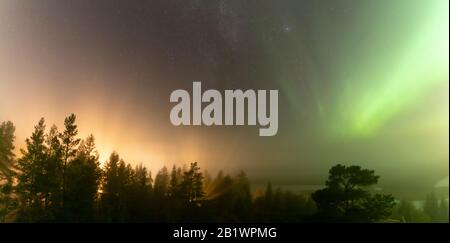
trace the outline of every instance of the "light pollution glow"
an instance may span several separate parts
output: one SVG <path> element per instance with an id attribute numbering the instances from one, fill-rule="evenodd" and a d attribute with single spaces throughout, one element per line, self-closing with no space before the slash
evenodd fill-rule
<path id="1" fill-rule="evenodd" d="M 49 128 L 54 122 L 61 130 L 64 117 L 73 112 L 77 115 L 81 138 L 94 133 L 102 163 L 114 149 L 129 162 L 146 164 L 154 173 L 162 166 L 197 161 L 209 170 L 226 169 L 247 169 L 252 174 L 266 178 L 294 176 L 293 182 L 311 174 L 319 182 L 331 164 L 344 161 L 359 163 L 377 170 L 392 179 L 400 173 L 418 175 L 424 170 L 443 173 L 429 175 L 434 181 L 448 175 L 448 128 L 449 2 L 445 0 L 421 1 L 353 1 L 347 0 L 323 2 L 287 1 L 286 5 L 261 2 L 259 12 L 252 9 L 237 20 L 238 13 L 247 9 L 227 2 L 218 12 L 220 28 L 200 25 L 178 26 L 187 22 L 182 17 L 197 13 L 190 7 L 178 6 L 183 14 L 169 20 L 152 17 L 157 12 L 144 15 L 141 22 L 127 19 L 121 15 L 115 19 L 109 16 L 126 12 L 107 9 L 84 11 L 50 1 L 40 4 L 3 0 L 0 4 L 0 121 L 12 120 L 17 128 L 17 147 L 21 147 L 40 117 L 45 117 Z M 251 76 L 250 72 L 225 69 L 224 74 L 242 77 L 232 88 L 280 89 L 280 115 L 279 134 L 272 139 L 260 139 L 251 128 L 175 128 L 170 124 L 169 115 L 170 108 L 169 93 L 175 89 L 186 88 L 195 80 L 201 80 L 212 88 L 221 89 L 226 76 L 215 76 L 213 69 L 232 62 L 224 59 L 234 55 L 239 60 L 252 60 L 239 63 L 249 67 L 259 58 L 269 64 L 269 68 L 255 70 L 261 76 Z M 217 58 L 208 48 L 195 53 L 195 42 L 210 41 L 207 37 L 189 42 L 190 35 L 203 28 L 212 30 L 212 49 L 225 49 Z M 267 78 L 270 82 L 255 88 L 261 78 Z M 160 60 L 169 52 L 170 66 Z M 185 41 L 188 47 L 178 47 L 178 39 Z M 157 23 L 149 28 L 138 23 Z M 161 1 L 151 1 L 156 5 L 166 7 Z M 216 31 L 224 38 L 216 42 Z M 208 59 L 202 63 L 204 53 Z M 174 25 L 165 29 L 164 24 Z"/>

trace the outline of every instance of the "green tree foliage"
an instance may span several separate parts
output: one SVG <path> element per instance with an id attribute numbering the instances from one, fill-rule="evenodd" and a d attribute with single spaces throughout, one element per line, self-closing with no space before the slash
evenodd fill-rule
<path id="1" fill-rule="evenodd" d="M 323 219 L 350 222 L 369 222 L 378 221 L 385 218 L 391 214 L 391 210 L 395 205 L 394 198 L 390 195 L 382 195 L 378 194 L 372 195 L 368 189 L 371 186 L 376 185 L 380 176 L 376 176 L 373 170 L 367 170 L 357 166 L 352 166 L 336 165 L 330 169 L 328 179 L 326 182 L 326 188 L 316 191 L 312 196 L 318 207 L 318 212 L 317 217 Z"/>

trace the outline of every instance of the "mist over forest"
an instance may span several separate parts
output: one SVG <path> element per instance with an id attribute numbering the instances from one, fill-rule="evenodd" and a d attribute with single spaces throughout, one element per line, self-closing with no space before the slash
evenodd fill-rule
<path id="1" fill-rule="evenodd" d="M 12 122 L 3 122 L 0 126 L 0 214 L 2 222 L 189 222 L 375 222 L 448 222 L 448 187 L 444 182 L 432 189 L 422 201 L 394 197 L 384 189 L 377 186 L 380 176 L 373 170 L 363 168 L 357 165 L 334 165 L 328 172 L 328 177 L 323 186 L 315 185 L 273 186 L 269 178 L 265 187 L 252 183 L 244 170 L 232 175 L 220 170 L 215 177 L 207 171 L 203 171 L 196 161 L 182 167 L 174 165 L 170 168 L 165 166 L 154 173 L 141 164 L 133 165 L 124 161 L 117 152 L 112 152 L 106 163 L 101 166 L 94 136 L 90 135 L 84 139 L 79 139 L 76 115 L 72 114 L 64 119 L 64 129 L 60 131 L 55 124 L 48 130 L 44 118 L 40 119 L 30 137 L 26 139 L 26 148 L 21 149 L 21 156 L 14 155 L 15 127 Z"/>

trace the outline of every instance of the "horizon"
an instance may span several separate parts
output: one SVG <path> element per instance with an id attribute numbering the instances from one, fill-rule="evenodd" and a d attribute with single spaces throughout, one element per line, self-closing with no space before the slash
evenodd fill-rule
<path id="1" fill-rule="evenodd" d="M 215 177 L 219 172 L 223 172 L 228 175 L 234 176 L 243 171 L 249 176 L 252 190 L 254 192 L 265 187 L 269 182 L 273 187 L 298 193 L 309 193 L 321 188 L 325 187 L 325 182 L 328 171 L 324 171 L 320 174 L 301 176 L 296 176 L 296 171 L 289 176 L 283 175 L 277 175 L 272 177 L 265 175 L 254 174 L 250 171 L 240 168 L 218 168 L 214 171 L 204 167 L 202 161 L 180 161 L 173 163 L 161 161 L 156 165 L 155 163 L 145 163 L 145 161 L 138 162 L 127 159 L 126 154 L 123 154 L 116 150 L 109 152 L 102 152 L 96 145 L 99 156 L 100 168 L 104 168 L 109 159 L 111 154 L 115 152 L 119 155 L 122 160 L 134 166 L 142 165 L 148 168 L 153 178 L 164 167 L 169 170 L 174 166 L 186 169 L 191 162 L 198 162 L 203 172 L 210 176 Z M 385 175 L 381 174 L 380 186 L 377 190 L 390 193 L 399 198 L 411 200 L 423 200 L 423 196 L 430 191 L 439 191 L 441 196 L 441 188 L 448 188 L 448 176 L 445 176 L 433 182 L 431 180 L 425 185 L 422 180 L 420 185 L 414 184 L 405 180 L 396 181 L 389 183 L 385 183 Z M 15 156 L 18 160 L 22 155 L 20 151 L 26 147 L 15 146 Z M 46 120 L 46 133 L 49 129 L 53 124 L 49 125 Z M 81 140 L 90 135 L 94 135 L 94 139 L 96 135 L 91 133 L 83 137 L 78 136 Z M 357 165 L 353 163 L 344 163 L 344 165 Z M 15 145 L 18 143 L 16 137 Z M 387 178 L 390 179 L 399 179 L 397 178 Z"/>

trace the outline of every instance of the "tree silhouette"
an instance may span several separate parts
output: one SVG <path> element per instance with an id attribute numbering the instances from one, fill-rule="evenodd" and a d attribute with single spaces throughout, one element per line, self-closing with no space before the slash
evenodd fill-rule
<path id="1" fill-rule="evenodd" d="M 47 208 L 56 217 L 62 216 L 61 210 L 62 206 L 62 171 L 63 163 L 62 152 L 63 154 L 61 143 L 58 136 L 59 136 L 58 128 L 54 125 L 53 125 L 47 135 L 46 140 L 47 151 L 46 158 L 47 162 L 45 166 L 46 173 L 47 179 L 46 178 L 47 188 L 47 200 L 51 203 L 48 203 Z"/>
<path id="2" fill-rule="evenodd" d="M 443 198 L 440 200 L 439 207 L 439 211 L 438 216 L 439 214 L 437 221 L 443 223 L 448 223 L 449 221 L 449 204 L 447 199 Z"/>
<path id="3" fill-rule="evenodd" d="M 233 196 L 232 201 L 233 208 L 232 210 L 240 220 L 245 222 L 250 221 L 251 217 L 252 198 L 250 188 L 250 183 L 245 172 L 241 171 L 235 178 L 233 185 L 232 192 Z"/>
<path id="4" fill-rule="evenodd" d="M 13 151 L 15 147 L 14 146 L 15 134 L 14 136 L 15 128 L 12 122 L 8 121 L 9 122 L 2 122 L 0 125 L 0 175 L 7 175 L 11 172 L 9 168 L 12 164 L 15 156 Z"/>
<path id="5" fill-rule="evenodd" d="M 391 195 L 384 195 L 376 194 L 372 196 L 367 188 L 374 185 L 378 182 L 379 176 L 376 176 L 373 170 L 362 169 L 360 166 L 346 166 L 338 164 L 330 169 L 328 179 L 326 182 L 326 188 L 316 191 L 312 196 L 318 207 L 318 212 L 317 217 L 329 220 L 360 222 L 369 222 L 381 220 L 391 214 L 391 210 L 395 204 L 394 199 Z"/>
<path id="6" fill-rule="evenodd" d="M 203 183 L 202 185 L 203 176 L 197 163 L 198 162 L 195 162 L 190 164 L 190 166 L 189 170 L 185 171 L 183 177 L 181 184 L 181 188 L 182 194 L 187 201 L 192 202 L 198 200 L 202 198 L 204 194 L 203 189 Z"/>
<path id="7" fill-rule="evenodd" d="M 164 166 L 157 174 L 155 177 L 154 188 L 154 192 L 155 196 L 159 197 L 163 197 L 167 195 L 169 187 L 169 176 L 167 168 Z"/>
<path id="8" fill-rule="evenodd" d="M 179 170 L 178 171 L 175 165 L 173 165 L 173 166 L 170 177 L 169 190 L 169 195 L 173 198 L 181 197 L 180 192 L 181 173 L 181 169 Z"/>
<path id="9" fill-rule="evenodd" d="M 119 190 L 120 182 L 118 176 L 118 170 L 120 158 L 116 152 L 113 152 L 110 157 L 105 167 L 104 178 L 102 186 L 101 203 L 101 207 L 102 215 L 106 222 L 114 222 L 118 221 L 119 215 Z"/>
<path id="10" fill-rule="evenodd" d="M 91 135 L 80 143 L 75 159 L 67 166 L 66 173 L 66 212 L 68 215 L 68 221 L 79 222 L 91 222 L 94 218 L 95 202 L 101 177 L 101 171 L 99 167 L 98 154 L 95 148 L 95 138 Z"/>
<path id="11" fill-rule="evenodd" d="M 434 222 L 438 221 L 439 215 L 439 203 L 435 194 L 434 191 L 433 191 L 426 196 L 426 198 L 424 206 L 424 211 L 431 219 Z"/>
<path id="12" fill-rule="evenodd" d="M 396 206 L 394 209 L 393 216 L 399 220 L 399 222 L 408 223 L 418 223 L 429 222 L 431 218 L 427 215 L 421 210 L 417 208 L 409 201 L 405 200 L 401 200 Z"/>
<path id="13" fill-rule="evenodd" d="M 66 171 L 69 161 L 75 157 L 78 148 L 76 148 L 80 141 L 80 139 L 76 137 L 78 133 L 77 125 L 75 124 L 76 120 L 76 115 L 72 114 L 66 118 L 64 122 L 65 129 L 59 136 L 61 140 L 63 160 L 62 171 L 62 206 L 64 209 L 65 203 L 66 179 Z"/>
<path id="14" fill-rule="evenodd" d="M 12 122 L 8 121 L 9 122 L 2 122 L 0 125 L 0 222 L 6 222 L 6 216 L 13 210 L 17 203 L 17 201 L 13 195 L 14 188 L 13 187 L 13 178 L 14 174 L 11 168 L 13 165 L 15 156 L 13 151 L 14 149 L 15 132 L 15 128 Z"/>
<path id="15" fill-rule="evenodd" d="M 145 222 L 152 217 L 150 209 L 152 205 L 152 179 L 150 173 L 148 173 L 146 167 L 140 165 L 136 166 L 134 170 L 131 170 L 131 182 L 127 190 L 126 198 L 127 202 L 127 208 L 128 222 Z"/>
<path id="16" fill-rule="evenodd" d="M 47 216 L 44 210 L 47 204 L 46 171 L 45 172 L 46 158 L 46 148 L 44 143 L 45 139 L 44 135 L 45 133 L 45 122 L 43 118 L 41 118 L 37 125 L 31 137 L 26 139 L 26 149 L 22 149 L 21 151 L 23 155 L 18 161 L 18 165 L 20 172 L 18 176 L 18 184 L 17 188 L 21 195 L 21 202 L 24 206 L 21 212 L 21 218 L 25 221 L 39 221 L 44 220 Z"/>
<path id="17" fill-rule="evenodd" d="M 448 222 L 448 203 L 445 199 L 437 200 L 435 194 L 428 194 L 424 210 L 416 209 L 411 203 L 404 201 L 397 205 L 393 214 L 394 200 L 391 195 L 376 194 L 371 191 L 380 178 L 371 170 L 367 170 L 357 166 L 348 166 L 338 165 L 331 168 L 325 188 L 312 193 L 296 193 L 279 188 L 268 183 L 266 187 L 257 188 L 253 193 L 250 188 L 250 181 L 243 171 L 233 176 L 220 171 L 214 178 L 206 172 L 202 173 L 199 164 L 195 162 L 186 167 L 173 166 L 170 173 L 166 167 L 160 169 L 153 180 L 150 171 L 142 165 L 133 166 L 125 161 L 115 152 L 111 154 L 104 167 L 100 167 L 99 158 L 93 134 L 81 141 L 77 136 L 76 116 L 72 114 L 64 120 L 64 131 L 60 132 L 54 124 L 47 133 L 44 118 L 39 121 L 30 137 L 26 139 L 26 147 L 22 150 L 22 156 L 16 161 L 14 155 L 14 125 L 8 121 L 0 124 L 0 221 L 35 222 L 303 222 L 313 220 L 322 220 L 340 222 L 379 222 L 389 217 L 405 222 L 426 222 L 431 219 L 435 222 Z"/>

